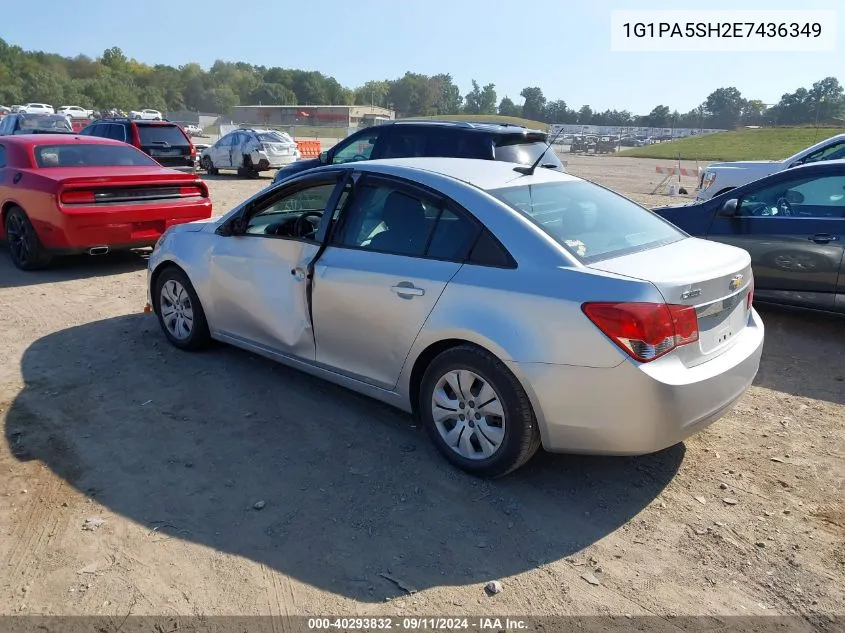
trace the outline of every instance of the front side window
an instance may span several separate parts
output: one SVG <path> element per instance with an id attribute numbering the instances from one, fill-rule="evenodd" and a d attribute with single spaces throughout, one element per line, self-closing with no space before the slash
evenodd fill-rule
<path id="1" fill-rule="evenodd" d="M 492 190 L 488 192 L 531 220 L 581 262 L 589 263 L 671 243 L 686 238 L 685 234 L 656 215 L 625 198 L 606 189 L 585 181 L 569 181 L 517 186 Z"/>
<path id="2" fill-rule="evenodd" d="M 156 167 L 158 163 L 142 152 L 129 145 L 117 145 L 70 143 L 68 144 L 35 146 L 34 151 L 37 166 L 42 168 L 63 167 L 99 167 L 122 166 Z"/>
<path id="3" fill-rule="evenodd" d="M 257 212 L 253 213 L 247 223 L 246 231 L 247 235 L 258 235 L 293 238 L 306 238 L 313 239 L 320 227 L 322 216 L 325 211 L 337 183 L 331 182 L 306 187 L 295 192 L 272 197 L 265 201 Z"/>
<path id="4" fill-rule="evenodd" d="M 338 150 L 333 154 L 332 164 L 338 164 L 369 160 L 373 152 L 376 143 L 378 139 L 378 132 L 370 132 L 362 135 L 346 143 L 346 145 L 341 144 Z"/>
<path id="5" fill-rule="evenodd" d="M 845 212 L 845 175 L 827 175 L 788 180 L 743 195 L 738 201 L 738 215 L 757 217 L 841 218 Z"/>

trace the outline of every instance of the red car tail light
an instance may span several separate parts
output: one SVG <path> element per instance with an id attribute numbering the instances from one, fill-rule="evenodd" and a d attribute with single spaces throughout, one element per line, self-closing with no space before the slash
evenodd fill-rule
<path id="1" fill-rule="evenodd" d="M 636 361 L 649 362 L 666 354 L 680 346 L 695 342 L 699 337 L 697 315 L 693 306 L 668 305 L 664 303 L 615 303 L 592 302 L 583 304 L 582 310 L 593 323 L 618 346 Z"/>
<path id="2" fill-rule="evenodd" d="M 749 289 L 746 301 L 746 310 L 750 310 L 752 306 L 754 293 L 754 280 L 752 277 L 749 287 Z"/>
<path id="3" fill-rule="evenodd" d="M 86 190 L 69 190 L 61 193 L 60 198 L 61 203 L 66 204 L 91 204 L 95 203 L 95 196 L 94 191 Z"/>
<path id="4" fill-rule="evenodd" d="M 181 197 L 203 197 L 204 193 L 203 189 L 197 185 L 191 185 L 189 186 L 183 186 L 179 188 L 179 193 Z"/>

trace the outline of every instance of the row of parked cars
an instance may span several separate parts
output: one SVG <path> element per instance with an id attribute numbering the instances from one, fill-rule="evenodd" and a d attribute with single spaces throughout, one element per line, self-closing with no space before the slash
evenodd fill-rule
<path id="1" fill-rule="evenodd" d="M 214 220 L 206 186 L 196 175 L 167 170 L 140 150 L 118 140 L 90 135 L 24 135 L 0 138 L 0 202 L 4 229 L 16 266 L 40 268 L 71 239 L 76 250 L 153 245 L 147 272 L 148 310 L 155 314 L 166 338 L 177 348 L 196 351 L 216 340 L 241 347 L 383 401 L 418 416 L 439 452 L 456 467 L 481 476 L 500 476 L 519 468 L 541 447 L 554 452 L 642 454 L 673 445 L 722 417 L 756 377 L 763 345 L 764 326 L 752 304 L 755 296 L 800 305 L 803 291 L 777 294 L 780 278 L 765 267 L 790 266 L 784 254 L 796 244 L 771 236 L 828 221 L 830 234 L 813 234 L 801 243 L 833 246 L 824 263 L 841 267 L 842 206 L 845 166 L 836 160 L 795 167 L 691 207 L 648 210 L 607 189 L 567 174 L 542 132 L 495 124 L 400 121 L 360 131 L 313 160 L 290 162 L 272 184 Z M 805 270 L 800 257 L 785 277 L 805 284 L 837 276 L 828 269 Z M 751 245 L 762 230 L 772 263 Z M 787 219 L 778 230 L 770 222 Z"/>
<path id="2" fill-rule="evenodd" d="M 22 105 L 13 105 L 10 107 L 0 105 L 0 115 L 5 114 L 27 113 L 30 114 L 60 114 L 69 116 L 73 118 L 91 118 L 95 114 L 94 110 L 87 109 L 76 105 L 67 105 L 56 108 L 49 104 L 32 102 Z M 154 120 L 163 120 L 164 118 L 161 112 L 154 109 L 144 109 L 136 111 L 130 111 L 128 117 L 133 119 Z"/>

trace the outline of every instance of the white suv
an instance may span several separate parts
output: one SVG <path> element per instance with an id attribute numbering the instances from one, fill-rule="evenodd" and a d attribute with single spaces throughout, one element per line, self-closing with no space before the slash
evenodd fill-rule
<path id="1" fill-rule="evenodd" d="M 142 120 L 163 120 L 163 116 L 161 112 L 153 109 L 144 109 L 140 111 L 129 111 L 129 119 Z"/>
<path id="2" fill-rule="evenodd" d="M 23 106 L 23 112 L 31 114 L 55 114 L 53 106 L 47 104 L 39 103 L 28 103 Z"/>
<path id="3" fill-rule="evenodd" d="M 257 177 L 260 172 L 283 167 L 299 159 L 301 155 L 294 140 L 287 133 L 263 129 L 237 129 L 223 136 L 213 145 L 203 150 L 200 156 L 200 166 L 210 174 L 215 174 L 221 169 L 236 169 L 239 175 Z"/>
<path id="4" fill-rule="evenodd" d="M 64 114 L 76 119 L 83 119 L 90 118 L 93 113 L 93 111 L 85 109 L 79 106 L 62 106 L 57 110 L 56 114 Z"/>

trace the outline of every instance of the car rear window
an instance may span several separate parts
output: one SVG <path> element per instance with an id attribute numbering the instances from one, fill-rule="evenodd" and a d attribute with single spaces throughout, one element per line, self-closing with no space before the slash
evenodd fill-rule
<path id="1" fill-rule="evenodd" d="M 263 142 L 272 143 L 289 143 L 293 142 L 291 138 L 283 133 L 275 132 L 267 132 L 265 133 L 258 133 L 258 137 L 259 141 Z"/>
<path id="2" fill-rule="evenodd" d="M 137 124 L 139 136 L 141 146 L 159 145 L 180 146 L 185 146 L 189 145 L 189 141 L 182 130 L 177 125 L 161 125 Z"/>
<path id="3" fill-rule="evenodd" d="M 40 168 L 63 167 L 97 167 L 120 166 L 159 166 L 156 162 L 147 155 L 128 145 L 84 144 L 37 145 L 34 150 L 36 163 Z"/>
<path id="4" fill-rule="evenodd" d="M 576 258 L 585 264 L 671 243 L 686 238 L 685 234 L 652 212 L 609 190 L 585 181 L 567 181 L 509 187 L 488 191 L 494 196 L 530 219 Z"/>
<path id="5" fill-rule="evenodd" d="M 497 140 L 494 151 L 495 160 L 526 165 L 532 165 L 544 151 L 546 153 L 540 165 L 553 165 L 557 168 L 563 169 L 563 165 L 554 150 L 548 147 L 548 141 L 536 141 L 526 140 L 518 137 L 513 139 L 503 138 Z"/>
<path id="6" fill-rule="evenodd" d="M 20 117 L 19 124 L 19 129 L 24 130 L 31 130 L 35 129 L 42 130 L 49 130 L 59 132 L 72 132 L 72 126 L 64 115 L 25 115 Z"/>

